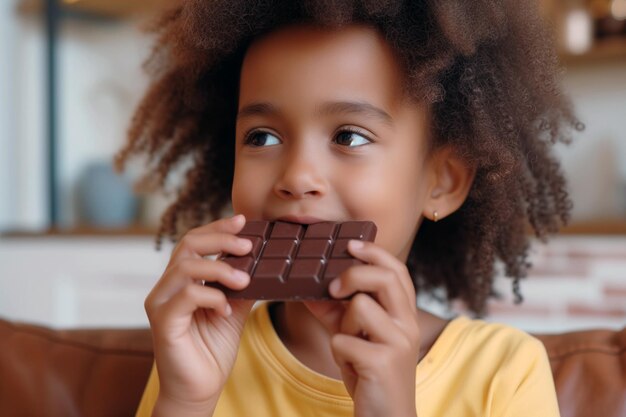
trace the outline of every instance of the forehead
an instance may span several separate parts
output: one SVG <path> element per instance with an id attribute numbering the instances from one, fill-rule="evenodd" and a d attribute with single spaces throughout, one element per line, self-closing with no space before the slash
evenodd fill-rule
<path id="1" fill-rule="evenodd" d="M 343 98 L 369 101 L 391 109 L 397 102 L 402 100 L 403 73 L 394 52 L 379 33 L 373 28 L 361 25 L 351 25 L 337 30 L 306 25 L 298 25 L 281 28 L 255 41 L 249 48 L 244 58 L 240 81 L 240 103 L 270 98 L 280 101 L 281 95 L 286 100 L 293 100 L 296 96 L 300 99 L 322 100 Z"/>

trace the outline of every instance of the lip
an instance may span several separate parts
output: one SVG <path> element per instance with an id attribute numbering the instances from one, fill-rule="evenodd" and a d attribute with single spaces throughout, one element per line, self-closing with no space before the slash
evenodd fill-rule
<path id="1" fill-rule="evenodd" d="M 326 221 L 328 220 L 325 220 L 310 216 L 306 216 L 286 215 L 288 216 L 283 216 L 276 218 L 276 220 L 295 223 L 306 224 L 312 224 Z"/>

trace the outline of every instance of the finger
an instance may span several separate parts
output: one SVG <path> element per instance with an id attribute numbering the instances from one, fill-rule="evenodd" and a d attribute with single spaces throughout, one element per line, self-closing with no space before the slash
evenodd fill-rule
<path id="1" fill-rule="evenodd" d="M 168 269 L 153 289 L 153 299 L 156 304 L 163 303 L 185 286 L 196 281 L 201 281 L 218 282 L 229 288 L 240 290 L 244 288 L 249 284 L 250 280 L 249 274 L 233 267 L 222 261 L 188 258 L 180 261 Z"/>
<path id="2" fill-rule="evenodd" d="M 379 304 L 367 294 L 359 293 L 351 300 L 341 321 L 340 328 L 340 333 L 361 338 L 375 343 L 379 343 L 395 345 L 403 341 L 402 331 L 399 327 Z"/>
<path id="3" fill-rule="evenodd" d="M 407 298 L 414 309 L 417 309 L 416 302 L 416 295 L 414 286 L 411 279 L 410 275 L 406 266 L 394 256 L 379 246 L 374 243 L 370 242 L 353 240 L 349 243 L 348 248 L 349 252 L 357 258 L 369 264 L 381 266 L 394 271 L 396 276 L 403 288 Z"/>
<path id="4" fill-rule="evenodd" d="M 246 222 L 246 217 L 242 214 L 238 214 L 229 218 L 225 218 L 221 219 L 215 221 L 190 230 L 186 234 L 203 234 L 220 232 L 221 233 L 226 233 L 235 234 L 240 232 L 243 228 Z"/>
<path id="5" fill-rule="evenodd" d="M 371 265 L 357 265 L 351 267 L 334 280 L 329 287 L 329 291 L 332 296 L 338 298 L 344 298 L 358 292 L 364 292 L 372 295 L 392 317 L 397 318 L 414 314 L 414 311 L 408 303 L 403 289 L 393 271 L 385 268 Z"/>
<path id="6" fill-rule="evenodd" d="M 161 321 L 160 325 L 164 328 L 174 325 L 182 325 L 182 327 L 186 327 L 193 313 L 199 308 L 203 308 L 212 310 L 225 317 L 232 315 L 232 310 L 224 293 L 216 289 L 192 284 L 188 284 L 179 291 L 157 310 L 146 308 L 150 318 L 152 311 L 158 311 L 156 319 Z M 155 316 L 154 312 L 151 316 Z"/>
<path id="7" fill-rule="evenodd" d="M 242 256 L 248 253 L 252 248 L 252 243 L 250 239 L 242 238 L 230 233 L 220 233 L 219 232 L 204 234 L 186 234 L 181 240 L 173 252 L 169 264 L 175 263 L 181 259 L 188 258 L 202 258 L 209 255 L 213 255 L 222 252 L 230 253 L 235 255 Z"/>
<path id="8" fill-rule="evenodd" d="M 331 338 L 331 350 L 335 361 L 343 374 L 353 375 L 357 374 L 360 378 L 371 379 L 378 377 L 373 372 L 373 365 L 376 364 L 381 352 L 381 345 L 374 344 L 357 337 L 338 333 Z"/>
<path id="9" fill-rule="evenodd" d="M 241 214 L 228 218 L 224 218 L 196 228 L 189 230 L 173 250 L 171 257 L 172 259 L 179 256 L 199 256 L 191 250 L 187 245 L 188 242 L 185 242 L 189 236 L 200 235 L 204 235 L 216 233 L 235 234 L 239 233 L 243 228 L 246 222 L 245 217 Z"/>

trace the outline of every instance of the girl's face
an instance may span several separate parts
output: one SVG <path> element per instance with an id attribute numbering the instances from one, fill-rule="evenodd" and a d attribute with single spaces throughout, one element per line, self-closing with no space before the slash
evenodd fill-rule
<path id="1" fill-rule="evenodd" d="M 379 226 L 376 243 L 405 262 L 419 224 L 427 192 L 427 167 L 424 155 L 427 129 L 424 108 L 405 100 L 402 94 L 403 75 L 391 49 L 374 29 L 363 26 L 352 26 L 332 31 L 306 26 L 291 26 L 272 33 L 251 45 L 242 65 L 236 134 L 235 168 L 232 200 L 234 212 L 244 214 L 247 219 L 277 220 L 283 219 L 309 223 L 319 220 L 343 221 L 350 220 L 372 220 Z"/>

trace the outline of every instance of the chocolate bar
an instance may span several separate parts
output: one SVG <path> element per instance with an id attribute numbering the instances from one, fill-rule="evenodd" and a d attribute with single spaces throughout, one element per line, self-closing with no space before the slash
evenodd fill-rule
<path id="1" fill-rule="evenodd" d="M 349 240 L 374 241 L 377 229 L 375 224 L 369 221 L 323 222 L 308 225 L 278 221 L 248 221 L 238 236 L 252 241 L 252 249 L 246 256 L 237 256 L 230 254 L 223 254 L 218 258 L 234 267 L 247 272 L 251 278 L 250 284 L 244 290 L 233 290 L 215 282 L 208 282 L 204 284 L 222 290 L 228 298 L 236 298 L 262 300 L 319 300 L 332 299 L 327 289 L 331 281 L 352 265 L 365 264 L 348 253 L 347 246 Z"/>

